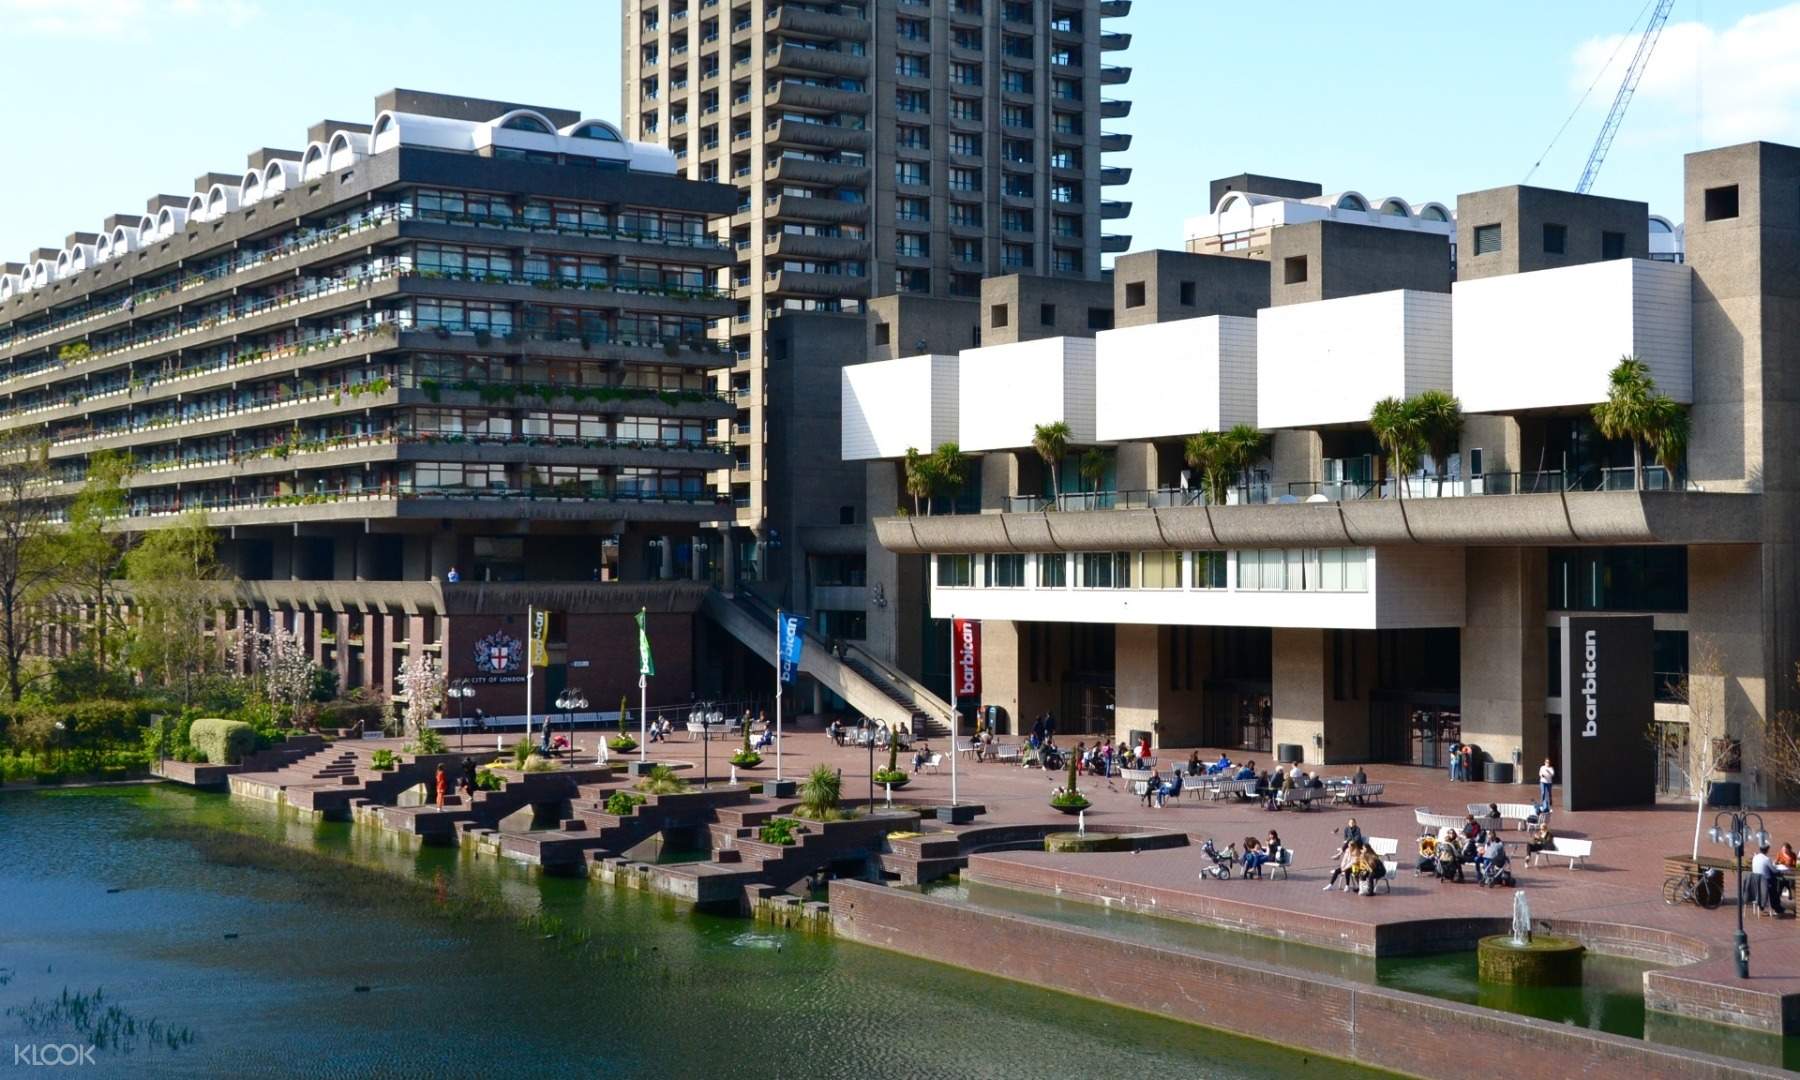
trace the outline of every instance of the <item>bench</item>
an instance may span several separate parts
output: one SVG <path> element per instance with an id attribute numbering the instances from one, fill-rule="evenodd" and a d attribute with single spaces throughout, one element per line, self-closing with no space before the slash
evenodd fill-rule
<path id="1" fill-rule="evenodd" d="M 929 771 L 935 774 L 939 773 L 943 760 L 942 753 L 933 752 L 929 756 L 923 763 L 921 767 L 921 771 Z"/>
<path id="2" fill-rule="evenodd" d="M 1309 809 L 1314 801 L 1329 794 L 1322 788 L 1300 788 L 1296 787 L 1279 793 L 1278 804 L 1285 808 Z"/>
<path id="3" fill-rule="evenodd" d="M 1362 784 L 1341 784 L 1330 790 L 1334 804 L 1364 804 L 1385 792 L 1385 784 L 1377 783 L 1366 783 Z"/>
<path id="4" fill-rule="evenodd" d="M 1128 783 L 1132 792 L 1141 798 L 1146 794 L 1150 780 L 1154 774 L 1153 770 L 1145 769 L 1130 769 L 1119 769 L 1119 776 Z"/>
<path id="5" fill-rule="evenodd" d="M 1551 812 L 1547 810 L 1540 813 L 1535 805 L 1523 803 L 1496 803 L 1503 822 L 1507 828 L 1519 829 L 1525 827 L 1529 819 L 1535 817 L 1541 822 L 1548 822 Z M 1468 812 L 1481 821 L 1487 818 L 1489 811 L 1488 804 L 1473 803 L 1467 805 Z"/>
<path id="6" fill-rule="evenodd" d="M 1460 831 L 1464 823 L 1463 819 L 1454 815 L 1436 814 L 1424 808 L 1415 808 L 1415 820 L 1420 830 L 1420 835 L 1436 835 L 1447 827 Z"/>
<path id="7" fill-rule="evenodd" d="M 1385 860 L 1397 857 L 1398 847 L 1398 838 L 1372 837 L 1366 837 L 1366 844 L 1374 853 Z"/>
<path id="8" fill-rule="evenodd" d="M 1563 858 L 1569 860 L 1569 869 L 1574 869 L 1578 863 L 1582 863 L 1592 854 L 1593 841 L 1585 839 L 1576 839 L 1552 836 L 1550 848 L 1533 852 L 1534 865 L 1540 865 L 1543 858 L 1548 857 Z"/>

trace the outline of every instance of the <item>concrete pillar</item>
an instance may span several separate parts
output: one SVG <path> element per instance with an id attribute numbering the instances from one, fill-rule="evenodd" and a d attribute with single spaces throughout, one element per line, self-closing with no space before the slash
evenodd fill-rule
<path id="1" fill-rule="evenodd" d="M 360 580 L 357 563 L 357 538 L 353 536 L 337 536 L 332 538 L 333 550 L 333 580 Z"/>
<path id="2" fill-rule="evenodd" d="M 1115 696 L 1113 741 L 1124 740 L 1132 729 L 1151 731 L 1153 747 L 1159 748 L 1163 745 L 1160 727 L 1162 667 L 1157 646 L 1159 626 L 1144 624 L 1119 624 L 1115 629 Z"/>
<path id="3" fill-rule="evenodd" d="M 721 591 L 728 597 L 735 595 L 736 575 L 736 556 L 735 543 L 731 526 L 727 525 L 718 529 L 719 541 L 722 546 L 721 559 Z"/>
<path id="4" fill-rule="evenodd" d="M 1125 491 L 1153 489 L 1157 487 L 1158 467 L 1158 453 L 1154 442 L 1126 442 L 1118 445 L 1115 464 L 1116 490 Z"/>
<path id="5" fill-rule="evenodd" d="M 1322 750 L 1315 746 L 1315 739 L 1323 740 L 1325 733 L 1325 701 L 1328 675 L 1325 642 L 1326 631 L 1310 628 L 1275 628 L 1272 632 L 1272 752 L 1278 753 L 1282 743 L 1302 746 L 1305 762 L 1318 763 L 1322 758 Z"/>
<path id="6" fill-rule="evenodd" d="M 1272 494 L 1276 497 L 1289 494 L 1289 483 L 1316 483 L 1322 478 L 1322 441 L 1317 431 L 1308 430 L 1281 430 L 1275 432 L 1270 445 Z M 1296 492 L 1302 497 L 1310 492 Z"/>
<path id="7" fill-rule="evenodd" d="M 658 576 L 661 580 L 672 580 L 675 576 L 675 549 L 673 536 L 665 534 L 660 537 L 660 562 Z"/>
<path id="8" fill-rule="evenodd" d="M 1520 459 L 1520 431 L 1516 418 L 1504 415 L 1470 415 L 1465 418 L 1465 425 L 1461 441 L 1462 461 L 1462 473 L 1465 479 L 1471 477 L 1472 465 L 1469 451 L 1478 448 L 1482 451 L 1482 472 L 1487 473 L 1499 473 L 1538 469 L 1538 463 L 1523 463 Z M 1560 466 L 1546 463 L 1546 467 L 1555 468 Z"/>
<path id="9" fill-rule="evenodd" d="M 1795 657 L 1777 657 L 1773 668 L 1767 667 L 1768 631 L 1761 620 L 1769 551 L 1750 544 L 1689 547 L 1689 661 L 1692 704 L 1688 707 L 1722 709 L 1727 729 L 1743 741 L 1744 773 L 1706 778 L 1744 781 L 1760 802 L 1783 794 L 1759 769 L 1762 756 L 1760 736 L 1777 687 L 1769 686 L 1769 679 L 1792 680 Z"/>
<path id="10" fill-rule="evenodd" d="M 702 553 L 702 538 L 697 535 L 690 538 L 690 574 L 691 580 L 698 582 L 703 580 L 704 560 Z"/>
<path id="11" fill-rule="evenodd" d="M 1549 753 L 1549 728 L 1545 713 L 1547 689 L 1546 552 L 1543 548 L 1469 548 L 1466 552 L 1466 620 L 1460 636 L 1461 732 L 1464 739 L 1478 746 L 1496 762 L 1511 762 L 1518 751 L 1517 782 L 1536 781 L 1536 767 Z"/>
<path id="12" fill-rule="evenodd" d="M 1020 465 L 1018 455 L 1010 451 L 996 451 L 983 454 L 980 459 L 981 505 L 984 510 L 995 510 L 1007 507 L 1009 497 L 1024 493 L 1020 486 Z"/>
<path id="13" fill-rule="evenodd" d="M 366 581 L 375 578 L 375 570 L 377 546 L 377 537 L 368 533 L 360 533 L 356 538 L 355 581 Z"/>

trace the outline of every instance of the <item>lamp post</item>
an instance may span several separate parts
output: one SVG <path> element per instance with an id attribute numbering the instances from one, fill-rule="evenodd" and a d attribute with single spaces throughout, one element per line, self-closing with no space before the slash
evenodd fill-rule
<path id="1" fill-rule="evenodd" d="M 589 704 L 582 690 L 577 687 L 570 687 L 562 691 L 556 699 L 555 704 L 558 709 L 563 710 L 566 716 L 574 711 L 586 710 Z M 572 768 L 575 762 L 575 743 L 572 719 L 568 724 L 570 737 L 570 747 L 569 762 Z"/>
<path id="2" fill-rule="evenodd" d="M 454 680 L 446 689 L 445 694 L 457 702 L 458 733 L 459 731 L 458 752 L 464 751 L 466 731 L 464 717 L 464 701 L 473 697 L 476 691 L 467 678 Z"/>
<path id="3" fill-rule="evenodd" d="M 1741 979 L 1748 979 L 1749 946 L 1744 926 L 1743 857 L 1746 843 L 1754 843 L 1759 850 L 1769 842 L 1760 814 L 1738 810 L 1718 812 L 1709 834 L 1712 841 L 1730 846 L 1734 855 L 1737 891 L 1737 926 L 1735 945 L 1737 976 Z"/>

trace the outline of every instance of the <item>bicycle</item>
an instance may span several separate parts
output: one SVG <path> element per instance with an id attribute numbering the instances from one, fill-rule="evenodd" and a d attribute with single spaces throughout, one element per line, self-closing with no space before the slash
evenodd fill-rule
<path id="1" fill-rule="evenodd" d="M 1664 884 L 1663 895 L 1666 903 L 1673 905 L 1691 902 L 1704 909 L 1716 909 L 1721 902 L 1724 890 L 1723 872 L 1715 867 L 1696 872 L 1692 870 L 1685 871 L 1680 875 L 1667 877 Z"/>

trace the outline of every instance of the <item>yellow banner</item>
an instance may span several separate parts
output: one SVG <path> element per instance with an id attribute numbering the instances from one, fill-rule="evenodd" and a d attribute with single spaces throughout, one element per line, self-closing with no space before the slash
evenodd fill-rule
<path id="1" fill-rule="evenodd" d="M 548 642 L 550 612 L 541 610 L 533 610 L 528 652 L 529 664 L 534 667 L 547 667 L 549 663 L 547 646 Z"/>

